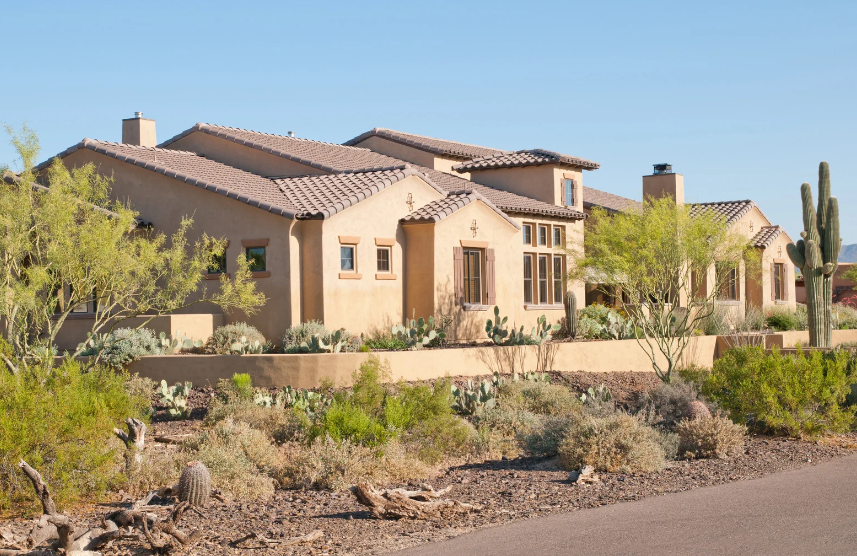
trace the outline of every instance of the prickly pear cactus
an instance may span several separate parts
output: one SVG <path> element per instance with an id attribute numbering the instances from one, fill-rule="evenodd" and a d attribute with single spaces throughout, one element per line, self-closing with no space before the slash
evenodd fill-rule
<path id="1" fill-rule="evenodd" d="M 188 502 L 193 506 L 198 506 L 203 507 L 207 504 L 211 490 L 211 481 L 209 471 L 203 462 L 189 462 L 181 475 L 179 483 L 179 500 Z"/>
<path id="2" fill-rule="evenodd" d="M 838 200 L 830 195 L 831 191 L 829 166 L 827 162 L 821 162 L 819 166 L 819 177 L 818 188 L 819 198 L 817 211 L 813 206 L 812 187 L 807 183 L 802 184 L 801 189 L 804 229 L 797 243 L 787 245 L 787 252 L 793 264 L 802 270 L 806 287 L 806 293 L 810 347 L 832 348 L 832 288 L 833 276 L 838 266 L 838 258 L 841 247 Z"/>
<path id="3" fill-rule="evenodd" d="M 578 330 L 578 319 L 576 295 L 572 291 L 568 291 L 564 300 L 566 328 L 570 338 L 576 338 Z"/>
<path id="4" fill-rule="evenodd" d="M 707 406 L 702 401 L 694 400 L 688 404 L 684 412 L 684 418 L 692 420 L 699 419 L 706 419 L 711 417 L 711 413 Z"/>

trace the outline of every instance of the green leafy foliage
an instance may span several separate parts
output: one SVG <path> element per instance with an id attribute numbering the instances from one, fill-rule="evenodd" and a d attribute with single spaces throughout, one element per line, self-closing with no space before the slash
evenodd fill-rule
<path id="1" fill-rule="evenodd" d="M 258 350 L 261 345 L 260 353 L 271 350 L 265 338 L 256 328 L 246 323 L 235 323 L 218 327 L 206 343 L 204 347 L 206 353 L 219 354 L 246 353 L 242 350 L 246 347 Z"/>
<path id="2" fill-rule="evenodd" d="M 205 344 L 200 340 L 194 340 L 183 334 L 178 330 L 173 337 L 167 337 L 165 333 L 161 331 L 158 342 L 161 354 L 173 354 L 181 352 L 200 352 Z"/>
<path id="3" fill-rule="evenodd" d="M 329 333 L 323 324 L 315 320 L 311 320 L 291 327 L 287 329 L 282 338 L 282 349 L 284 353 L 298 353 L 301 344 L 310 342 L 313 337 L 319 334 L 323 336 Z"/>
<path id="4" fill-rule="evenodd" d="M 248 373 L 234 373 L 231 378 L 232 388 L 239 399 L 250 400 L 254 395 L 254 391 L 252 383 L 252 376 Z"/>
<path id="5" fill-rule="evenodd" d="M 560 462 L 565 469 L 575 470 L 591 464 L 597 471 L 618 472 L 650 472 L 659 470 L 664 466 L 666 455 L 659 432 L 646 425 L 637 417 L 623 413 L 616 413 L 603 417 L 585 416 L 572 422 L 558 449 Z"/>
<path id="6" fill-rule="evenodd" d="M 363 340 L 363 345 L 372 350 L 383 350 L 398 351 L 407 350 L 409 347 L 408 343 L 402 339 L 392 335 L 383 335 Z"/>
<path id="7" fill-rule="evenodd" d="M 592 304 L 580 310 L 578 323 L 579 333 L 582 337 L 593 339 L 628 339 L 637 337 L 637 332 L 633 322 L 624 316 L 621 311 L 598 304 Z"/>
<path id="8" fill-rule="evenodd" d="M 49 485 L 55 501 L 62 507 L 84 499 L 97 500 L 118 478 L 124 447 L 113 438 L 112 430 L 128 417 L 143 418 L 151 391 L 129 393 L 125 386 L 130 377 L 125 373 L 98 366 L 85 373 L 78 362 L 67 359 L 54 369 L 30 366 L 29 372 L 14 375 L 8 372 L 0 373 L 0 510 L 28 511 L 37 508 L 31 485 L 23 478 L 17 464 L 22 458 L 38 470 Z"/>
<path id="9" fill-rule="evenodd" d="M 469 379 L 464 387 L 459 387 L 456 385 L 451 385 L 451 393 L 453 400 L 452 406 L 455 411 L 462 415 L 480 415 L 486 410 L 493 408 L 496 403 L 496 394 L 492 386 L 492 382 L 485 380 L 474 383 L 472 379 Z"/>
<path id="10" fill-rule="evenodd" d="M 854 409 L 843 406 L 854 380 L 854 364 L 849 354 L 841 351 L 827 354 L 818 351 L 806 352 L 799 350 L 795 356 L 782 354 L 776 347 L 770 355 L 758 347 L 731 349 L 715 362 L 712 371 L 700 378 L 702 392 L 719 403 L 734 421 L 757 430 L 793 436 L 813 436 L 823 433 L 846 432 L 854 419 Z"/>
<path id="11" fill-rule="evenodd" d="M 435 323 L 433 315 L 426 320 L 422 318 L 416 319 L 412 319 L 404 325 L 399 324 L 392 327 L 392 335 L 406 344 L 411 349 L 418 349 L 429 346 L 432 342 L 445 340 L 447 334 L 443 330 L 438 328 Z"/>
<path id="12" fill-rule="evenodd" d="M 142 356 L 162 354 L 160 340 L 152 329 L 142 328 L 118 328 L 109 334 L 98 336 L 91 336 L 83 349 L 78 348 L 82 356 L 96 356 L 103 362 L 111 367 L 118 368 L 124 367 Z"/>
<path id="13" fill-rule="evenodd" d="M 185 419 L 190 416 L 191 408 L 188 404 L 188 397 L 192 387 L 192 382 L 178 383 L 171 387 L 169 386 L 166 380 L 162 380 L 159 387 L 158 392 L 161 397 L 161 403 L 167 407 L 168 414 L 174 418 Z"/>
<path id="14" fill-rule="evenodd" d="M 768 311 L 766 317 L 766 325 L 773 330 L 778 331 L 805 330 L 804 324 L 797 313 L 785 308 L 776 308 Z"/>

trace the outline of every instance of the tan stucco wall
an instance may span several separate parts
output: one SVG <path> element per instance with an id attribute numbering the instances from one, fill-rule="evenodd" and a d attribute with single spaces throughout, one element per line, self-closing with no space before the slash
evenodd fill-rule
<path id="1" fill-rule="evenodd" d="M 547 203 L 559 205 L 561 200 L 560 183 L 557 178 L 557 168 L 551 165 L 481 170 L 471 172 L 471 181 L 494 187 L 540 200 Z M 572 170 L 567 170 L 571 175 L 576 173 Z M 579 184 L 581 181 L 578 174 L 576 178 Z M 578 194 L 577 199 L 583 196 Z"/>
<path id="2" fill-rule="evenodd" d="M 88 149 L 81 149 L 65 157 L 64 162 L 68 167 L 78 167 L 90 162 L 94 163 L 100 174 L 114 176 L 113 194 L 118 200 L 128 200 L 143 220 L 152 222 L 156 232 L 162 232 L 169 236 L 176 231 L 183 217 L 192 216 L 195 222 L 189 238 L 192 242 L 206 232 L 211 236 L 228 239 L 227 258 L 227 271 L 234 267 L 236 258 L 245 251 L 240 242 L 244 239 L 269 238 L 269 243 L 266 250 L 267 268 L 272 276 L 255 280 L 257 289 L 268 297 L 267 305 L 255 315 L 248 317 L 239 312 L 223 316 L 225 323 L 246 321 L 256 327 L 268 338 L 277 342 L 285 329 L 292 324 L 292 291 L 288 279 L 291 273 L 290 262 L 291 228 L 293 221 L 151 171 L 94 152 Z M 191 305 L 179 313 L 221 313 L 221 309 L 209 304 Z M 202 285 L 210 289 L 219 288 L 217 280 L 205 280 Z"/>
<path id="3" fill-rule="evenodd" d="M 435 154 L 377 136 L 372 136 L 354 146 L 364 148 L 383 154 L 430 168 L 455 175 L 467 179 L 471 178 L 469 173 L 460 173 L 453 171 L 452 167 L 463 162 L 464 160 Z"/>
<path id="4" fill-rule="evenodd" d="M 200 340 L 204 342 L 210 337 L 215 329 L 223 324 L 223 314 L 171 314 L 152 318 L 144 317 L 135 317 L 124 320 L 116 324 L 116 328 L 136 328 L 142 326 L 154 330 L 157 336 L 162 332 L 169 337 L 173 337 L 177 332 L 194 340 Z M 56 346 L 60 352 L 67 350 L 72 351 L 83 341 L 88 337 L 94 323 L 94 317 L 84 317 L 75 315 L 65 321 L 56 339 Z M 109 322 L 99 333 L 106 333 L 114 323 Z"/>
<path id="5" fill-rule="evenodd" d="M 231 377 L 233 373 L 250 373 L 255 385 L 261 387 L 280 387 L 288 385 L 297 388 L 317 388 L 323 379 L 331 379 L 338 385 L 347 386 L 351 384 L 352 374 L 370 355 L 363 353 L 343 354 L 266 355 L 150 356 L 141 358 L 129 366 L 130 372 L 159 381 L 163 378 L 169 382 L 191 380 L 195 386 L 214 385 L 218 379 Z M 535 370 L 538 353 L 538 346 L 484 347 L 460 349 L 443 349 L 396 352 L 381 352 L 376 355 L 390 363 L 393 380 L 423 380 L 451 376 L 470 376 L 487 375 L 496 370 L 508 371 L 508 366 L 498 366 L 498 361 L 508 360 L 514 353 L 523 354 L 525 371 Z M 552 369 L 562 371 L 607 372 L 625 371 L 636 372 L 652 372 L 651 360 L 635 340 L 617 340 L 562 343 L 555 344 Z M 706 367 L 712 366 L 717 336 L 694 337 L 687 349 L 687 361 Z"/>

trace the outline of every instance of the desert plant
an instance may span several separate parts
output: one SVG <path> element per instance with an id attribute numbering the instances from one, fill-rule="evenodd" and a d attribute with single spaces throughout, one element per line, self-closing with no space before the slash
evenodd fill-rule
<path id="1" fill-rule="evenodd" d="M 562 415 L 579 413 L 581 409 L 581 402 L 570 389 L 562 385 L 556 385 L 543 381 L 513 381 L 502 385 L 497 392 L 497 404 L 505 409 L 512 410 L 526 411 L 540 415 Z"/>
<path id="2" fill-rule="evenodd" d="M 578 333 L 578 324 L 579 320 L 577 308 L 577 301 L 575 293 L 569 290 L 566 294 L 564 301 L 565 317 L 565 329 L 568 336 L 573 339 L 577 337 Z"/>
<path id="3" fill-rule="evenodd" d="M 294 389 L 290 386 L 286 386 L 277 394 L 276 403 L 285 407 L 290 407 L 303 412 L 310 416 L 321 413 L 329 407 L 333 399 L 321 393 L 305 389 L 298 390 Z"/>
<path id="4" fill-rule="evenodd" d="M 465 387 L 461 388 L 455 385 L 451 385 L 452 402 L 452 406 L 455 411 L 462 415 L 480 415 L 486 410 L 494 407 L 496 403 L 496 394 L 492 387 L 492 383 L 484 380 L 475 385 L 472 379 L 468 379 Z"/>
<path id="5" fill-rule="evenodd" d="M 732 330 L 731 323 L 731 315 L 729 309 L 720 305 L 716 305 L 712 310 L 708 316 L 699 323 L 699 329 L 706 335 L 711 335 L 724 336 L 729 334 Z"/>
<path id="6" fill-rule="evenodd" d="M 162 380 L 158 392 L 161 397 L 161 404 L 166 406 L 168 413 L 171 417 L 184 419 L 190 416 L 191 408 L 188 404 L 188 399 L 192 386 L 192 382 L 178 383 L 171 387 L 169 386 L 166 380 Z"/>
<path id="7" fill-rule="evenodd" d="M 254 353 L 258 348 L 258 354 L 263 352 L 267 343 L 264 337 L 256 328 L 245 323 L 235 323 L 218 327 L 213 334 L 207 341 L 204 347 L 206 353 L 221 354 L 244 353 Z M 251 351 L 244 351 L 245 347 L 251 349 Z M 260 345 L 263 349 L 259 349 Z"/>
<path id="8" fill-rule="evenodd" d="M 801 234 L 802 239 L 795 244 L 787 244 L 787 252 L 791 260 L 802 272 L 806 289 L 810 346 L 832 348 L 832 311 L 833 277 L 838 267 L 838 259 L 841 248 L 838 199 L 831 196 L 830 172 L 828 162 L 821 162 L 819 166 L 818 191 L 819 198 L 817 211 L 813 206 L 812 188 L 809 183 L 802 183 L 801 190 L 804 230 Z"/>
<path id="9" fill-rule="evenodd" d="M 574 470 L 590 464 L 598 471 L 617 472 L 649 472 L 661 469 L 664 465 L 665 453 L 659 433 L 654 429 L 644 424 L 639 418 L 623 413 L 617 413 L 603 418 L 584 416 L 572 422 L 558 449 L 560 463 L 565 469 Z"/>
<path id="10" fill-rule="evenodd" d="M 692 400 L 687 406 L 684 413 L 684 418 L 692 420 L 697 419 L 707 419 L 712 417 L 712 413 L 706 404 L 699 400 Z"/>
<path id="11" fill-rule="evenodd" d="M 535 340 L 537 344 L 543 344 L 550 339 L 552 334 L 559 331 L 561 326 L 558 324 L 549 325 L 544 314 L 537 319 L 537 324 L 532 330 L 530 336 Z"/>
<path id="12" fill-rule="evenodd" d="M 301 344 L 306 343 L 310 343 L 312 338 L 317 335 L 325 336 L 329 333 L 321 322 L 315 320 L 311 320 L 288 328 L 281 339 L 282 344 L 282 348 L 285 353 L 299 353 Z"/>
<path id="13" fill-rule="evenodd" d="M 84 356 L 95 356 L 102 362 L 114 368 L 124 367 L 142 356 L 161 354 L 160 343 L 153 330 L 145 328 L 119 328 L 108 334 L 97 336 L 91 336 L 87 341 L 85 347 L 77 349 Z"/>
<path id="14" fill-rule="evenodd" d="M 167 337 L 165 333 L 161 332 L 158 339 L 159 351 L 164 354 L 173 354 L 184 351 L 201 350 L 205 344 L 200 340 L 194 340 L 181 333 L 180 331 L 177 331 L 173 337 Z"/>
<path id="15" fill-rule="evenodd" d="M 524 446 L 532 456 L 541 457 L 552 457 L 558 455 L 559 447 L 572 424 L 574 420 L 578 416 L 566 415 L 549 415 L 540 420 L 539 426 L 533 427 L 531 433 L 522 435 L 522 441 Z"/>
<path id="16" fill-rule="evenodd" d="M 445 339 L 446 335 L 444 331 L 438 331 L 435 326 L 434 317 L 431 316 L 426 320 L 422 318 L 408 320 L 405 325 L 400 324 L 392 326 L 392 334 L 399 340 L 405 343 L 411 349 L 419 349 L 427 346 L 436 339 Z"/>
<path id="17" fill-rule="evenodd" d="M 825 354 L 818 351 L 806 352 L 799 350 L 795 356 L 781 354 L 776 347 L 770 355 L 761 347 L 730 349 L 714 363 L 712 371 L 702 378 L 702 392 L 719 403 L 734 421 L 757 430 L 797 436 L 812 436 L 826 432 L 847 432 L 853 419 L 853 410 L 842 406 L 854 380 L 849 354 L 843 351 Z"/>
<path id="18" fill-rule="evenodd" d="M 191 506 L 206 507 L 211 491 L 211 477 L 208 468 L 201 462 L 189 462 L 181 474 L 178 486 L 178 497 L 179 501 L 188 502 Z"/>
<path id="19" fill-rule="evenodd" d="M 251 375 L 248 373 L 234 373 L 231 379 L 231 389 L 237 396 L 240 399 L 248 400 L 252 398 L 254 394 Z"/>
<path id="20" fill-rule="evenodd" d="M 686 419 L 679 422 L 675 429 L 679 439 L 678 453 L 684 457 L 703 458 L 716 458 L 721 459 L 740 454 L 744 446 L 746 434 L 746 427 L 734 423 L 726 417 L 719 416 L 715 417 Z"/>
<path id="21" fill-rule="evenodd" d="M 408 343 L 396 336 L 390 335 L 384 335 L 363 340 L 363 345 L 372 350 L 384 350 L 399 351 L 408 349 Z"/>
<path id="22" fill-rule="evenodd" d="M 664 427 L 671 428 L 685 417 L 689 406 L 695 402 L 699 402 L 699 391 L 695 382 L 678 379 L 668 384 L 663 384 L 656 388 L 641 394 L 636 404 L 638 412 L 649 411 L 655 414 L 653 421 Z"/>
<path id="23" fill-rule="evenodd" d="M 851 306 L 840 303 L 833 304 L 833 322 L 834 328 L 841 330 L 850 330 L 857 329 L 857 309 Z"/>
<path id="24" fill-rule="evenodd" d="M 775 308 L 767 311 L 766 322 L 767 326 L 776 331 L 802 330 L 802 324 L 797 312 L 793 312 L 786 308 Z"/>
<path id="25" fill-rule="evenodd" d="M 580 399 L 586 412 L 592 416 L 601 417 L 605 417 L 615 413 L 616 409 L 615 402 L 611 394 L 604 384 L 600 384 L 597 386 L 590 386 L 585 393 L 581 394 Z"/>

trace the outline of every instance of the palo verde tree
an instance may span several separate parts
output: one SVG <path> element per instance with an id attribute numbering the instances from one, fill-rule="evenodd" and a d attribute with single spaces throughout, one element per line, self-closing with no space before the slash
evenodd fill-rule
<path id="1" fill-rule="evenodd" d="M 137 213 L 125 204 L 111 200 L 111 179 L 98 174 L 92 164 L 69 170 L 57 158 L 37 180 L 32 168 L 39 151 L 36 134 L 25 126 L 19 134 L 8 128 L 23 170 L 17 175 L 0 168 L 0 279 L 0 312 L 5 338 L 12 347 L 14 359 L 23 362 L 36 357 L 50 366 L 53 343 L 74 308 L 86 304 L 95 308 L 90 334 L 110 330 L 123 320 L 142 315 L 152 318 L 203 302 L 212 302 L 226 311 L 239 310 L 252 315 L 265 301 L 264 295 L 256 291 L 246 261 L 241 257 L 231 280 L 223 276 L 216 291 L 210 291 L 201 285 L 203 271 L 225 250 L 225 242 L 205 235 L 193 242 L 188 239 L 193 220 L 186 218 L 171 237 L 137 227 Z M 6 363 L 16 373 L 16 366 L 8 357 Z"/>
<path id="2" fill-rule="evenodd" d="M 804 229 L 801 233 L 802 239 L 795 244 L 787 244 L 787 252 L 792 262 L 802 271 L 806 287 L 808 325 L 811 347 L 832 348 L 832 318 L 833 277 L 838 267 L 838 259 L 841 248 L 838 199 L 831 196 L 831 187 L 829 166 L 827 162 L 820 162 L 819 167 L 818 189 L 819 197 L 817 211 L 813 206 L 812 188 L 809 183 L 803 183 L 800 188 L 802 204 Z"/>
<path id="3" fill-rule="evenodd" d="M 670 382 L 693 333 L 713 311 L 716 300 L 726 280 L 735 280 L 742 261 L 746 268 L 755 268 L 746 238 L 731 230 L 724 218 L 714 211 L 703 211 L 691 217 L 690 206 L 676 204 L 671 198 L 646 198 L 642 210 L 611 213 L 598 209 L 594 210 L 585 229 L 583 249 L 573 246 L 565 251 L 572 263 L 570 278 L 598 283 L 598 287 L 609 296 L 616 295 L 621 307 L 638 327 L 637 341 L 651 359 L 656 374 L 665 382 Z M 679 302 L 682 297 L 690 299 L 690 307 Z M 659 355 L 667 361 L 661 364 Z"/>

